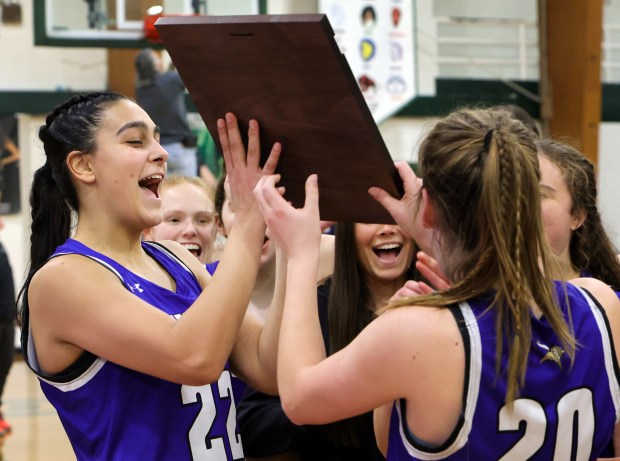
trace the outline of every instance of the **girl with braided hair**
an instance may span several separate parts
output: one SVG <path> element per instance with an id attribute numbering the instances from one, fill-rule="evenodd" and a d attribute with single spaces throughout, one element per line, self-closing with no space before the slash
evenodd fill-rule
<path id="1" fill-rule="evenodd" d="M 553 281 L 553 259 L 545 241 L 540 210 L 539 167 L 534 136 L 504 111 L 459 110 L 438 121 L 423 140 L 418 154 L 423 183 L 403 161 L 397 164 L 406 192 L 400 200 L 377 188 L 370 188 L 371 195 L 386 207 L 401 229 L 436 259 L 453 285 L 441 292 L 393 302 L 348 345 L 326 359 L 317 318 L 312 272 L 316 269 L 320 232 L 318 206 L 318 177 L 307 178 L 305 207 L 296 210 L 276 193 L 277 176 L 263 177 L 254 191 L 273 237 L 288 258 L 286 295 L 278 357 L 278 385 L 284 411 L 297 424 L 324 424 L 375 409 L 376 440 L 389 460 L 508 460 L 593 459 L 614 454 L 620 454 L 620 386 L 616 364 L 620 326 L 620 302 L 614 292 L 600 280 L 583 278 L 567 283 Z"/>
<path id="2" fill-rule="evenodd" d="M 202 263 L 178 242 L 142 242 L 142 232 L 162 221 L 159 186 L 165 175 L 168 155 L 159 142 L 159 130 L 143 109 L 126 97 L 112 93 L 92 93 L 76 96 L 50 113 L 39 133 L 45 150 L 46 162 L 35 174 L 31 192 L 32 220 L 30 272 L 23 289 L 22 342 L 25 360 L 39 378 L 44 393 L 57 410 L 78 460 L 243 460 L 243 450 L 235 422 L 236 412 L 231 389 L 231 371 L 268 392 L 275 392 L 275 363 L 279 315 L 276 309 L 264 325 L 245 313 L 256 274 L 266 226 L 251 192 L 261 175 L 273 173 L 281 146 L 276 144 L 262 170 L 259 165 L 258 124 L 250 120 L 247 157 L 233 113 L 218 121 L 218 129 L 237 213 L 242 217 L 230 236 L 217 273 L 212 280 Z"/>

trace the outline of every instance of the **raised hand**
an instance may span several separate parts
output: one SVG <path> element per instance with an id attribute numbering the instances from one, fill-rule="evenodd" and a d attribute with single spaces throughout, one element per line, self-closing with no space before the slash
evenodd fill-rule
<path id="1" fill-rule="evenodd" d="M 403 161 L 398 161 L 395 165 L 403 182 L 405 192 L 403 196 L 400 200 L 393 197 L 383 189 L 378 187 L 371 187 L 368 192 L 376 200 L 389 212 L 396 222 L 401 228 L 408 238 L 413 238 L 414 231 L 413 224 L 414 218 L 417 212 L 420 194 L 422 186 L 422 180 L 416 177 L 415 173 L 407 163 Z"/>
<path id="2" fill-rule="evenodd" d="M 250 212 L 256 209 L 256 205 L 253 194 L 254 187 L 262 176 L 273 174 L 277 165 L 281 149 L 280 143 L 275 143 L 267 160 L 261 170 L 260 163 L 260 146 L 258 121 L 250 119 L 248 131 L 248 145 L 247 154 L 240 134 L 237 119 L 233 113 L 227 113 L 224 119 L 218 119 L 217 123 L 219 138 L 226 167 L 227 179 L 230 185 L 231 201 L 236 213 Z"/>
<path id="3" fill-rule="evenodd" d="M 261 178 L 256 187 L 254 193 L 262 213 L 271 233 L 271 237 L 282 250 L 288 258 L 292 258 L 308 250 L 315 251 L 318 258 L 321 233 L 318 200 L 319 195 L 318 188 L 318 179 L 316 175 L 309 176 L 305 185 L 306 198 L 303 208 L 296 209 L 282 197 L 281 193 L 275 185 L 280 178 L 278 174 Z"/>

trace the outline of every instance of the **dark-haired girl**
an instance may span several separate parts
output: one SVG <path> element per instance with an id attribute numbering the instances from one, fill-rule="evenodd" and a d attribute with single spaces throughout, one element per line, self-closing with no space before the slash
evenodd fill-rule
<path id="1" fill-rule="evenodd" d="M 273 392 L 275 388 L 275 351 L 278 321 L 268 321 L 263 329 L 251 316 L 244 317 L 256 273 L 265 227 L 251 192 L 262 173 L 273 173 L 280 148 L 276 144 L 263 170 L 259 167 L 258 128 L 256 121 L 250 122 L 247 160 L 235 118 L 231 113 L 217 122 L 236 210 L 243 217 L 232 233 L 217 274 L 212 280 L 201 263 L 181 245 L 171 241 L 158 244 L 141 241 L 142 231 L 161 222 L 162 215 L 158 188 L 166 173 L 167 152 L 159 144 L 159 130 L 145 112 L 131 100 L 115 93 L 90 93 L 73 98 L 50 113 L 39 133 L 46 153 L 46 162 L 35 174 L 31 193 L 32 221 L 30 273 L 24 288 L 23 330 L 22 345 L 26 361 L 39 378 L 44 393 L 56 409 L 79 460 L 243 460 L 243 450 L 235 423 L 236 411 L 231 395 L 231 370 L 255 386 Z"/>
<path id="2" fill-rule="evenodd" d="M 615 291 L 620 292 L 620 263 L 617 257 L 618 252 L 608 236 L 601 219 L 597 206 L 597 183 L 593 164 L 578 150 L 566 144 L 550 139 L 537 141 L 541 173 L 541 201 L 544 231 L 551 250 L 560 258 L 561 266 L 558 271 L 557 277 L 564 280 L 582 276 L 597 278 L 611 286 Z"/>
<path id="3" fill-rule="evenodd" d="M 404 235 L 399 226 L 390 224 L 344 223 L 335 224 L 335 253 L 333 274 L 317 290 L 318 309 L 325 349 L 329 353 L 334 353 L 344 348 L 376 317 L 376 312 L 385 305 L 397 289 L 408 279 L 419 279 L 415 270 L 415 243 Z M 373 433 L 372 414 L 368 413 L 330 425 L 295 426 L 283 413 L 279 399 L 248 389 L 239 405 L 239 418 L 241 431 L 247 446 L 247 454 L 256 460 L 345 461 L 376 461 L 384 459 L 375 442 Z"/>

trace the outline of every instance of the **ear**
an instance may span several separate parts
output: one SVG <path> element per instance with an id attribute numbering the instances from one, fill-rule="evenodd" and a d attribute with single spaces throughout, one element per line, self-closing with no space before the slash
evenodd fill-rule
<path id="1" fill-rule="evenodd" d="M 421 198 L 420 207 L 418 212 L 421 218 L 423 227 L 426 228 L 433 228 L 436 222 L 434 205 L 428 194 L 426 189 L 422 188 L 421 193 Z"/>
<path id="2" fill-rule="evenodd" d="M 581 209 L 576 212 L 576 213 L 572 215 L 571 220 L 571 231 L 574 231 L 581 227 L 585 221 L 587 217 L 587 214 L 585 210 Z"/>
<path id="3" fill-rule="evenodd" d="M 223 223 L 223 221 L 220 216 L 219 213 L 215 213 L 214 215 L 215 227 L 218 233 L 227 238 L 227 233 Z"/>
<path id="4" fill-rule="evenodd" d="M 72 175 L 78 180 L 87 183 L 93 183 L 95 179 L 94 169 L 92 164 L 90 155 L 80 151 L 72 151 L 67 156 L 67 166 Z"/>

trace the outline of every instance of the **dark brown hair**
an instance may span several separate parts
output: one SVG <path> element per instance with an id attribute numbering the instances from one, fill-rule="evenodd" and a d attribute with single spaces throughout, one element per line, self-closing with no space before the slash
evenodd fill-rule
<path id="1" fill-rule="evenodd" d="M 129 98 L 119 94 L 108 92 L 92 92 L 74 96 L 54 109 L 47 115 L 45 124 L 39 128 L 39 137 L 43 144 L 46 158 L 45 164 L 35 172 L 30 193 L 31 216 L 30 257 L 29 273 L 18 295 L 20 300 L 35 272 L 40 268 L 60 245 L 70 236 L 73 214 L 79 212 L 79 201 L 67 165 L 67 155 L 74 150 L 91 153 L 96 150 L 96 137 L 106 110 L 118 102 Z M 27 296 L 23 296 L 23 304 L 22 311 L 28 311 Z"/>
<path id="2" fill-rule="evenodd" d="M 335 225 L 335 247 L 334 270 L 331 280 L 328 304 L 329 336 L 329 353 L 333 354 L 347 346 L 376 316 L 377 303 L 369 286 L 366 282 L 363 269 L 359 262 L 355 234 L 355 223 L 341 222 Z M 331 439 L 347 446 L 359 447 L 363 446 L 360 436 L 365 433 L 368 427 L 372 427 L 372 415 L 364 414 L 331 424 L 329 435 Z M 405 280 L 420 280 L 415 266 L 415 257 L 404 275 Z"/>
<path id="3" fill-rule="evenodd" d="M 569 248 L 571 263 L 576 271 L 585 276 L 597 278 L 611 286 L 616 290 L 620 290 L 620 263 L 617 258 L 618 251 L 612 243 L 604 228 L 597 206 L 597 187 L 594 166 L 581 152 L 567 144 L 550 139 L 545 139 L 537 142 L 538 151 L 559 169 L 571 197 L 571 214 L 576 217 L 585 212 L 585 219 L 582 225 L 572 233 Z"/>

